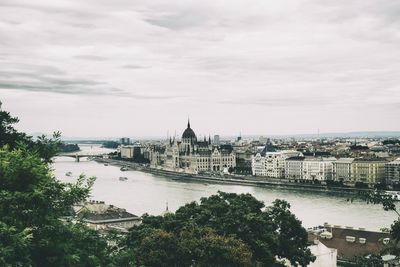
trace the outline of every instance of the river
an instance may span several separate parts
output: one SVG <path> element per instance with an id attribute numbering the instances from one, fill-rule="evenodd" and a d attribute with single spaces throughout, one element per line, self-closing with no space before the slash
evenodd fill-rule
<path id="1" fill-rule="evenodd" d="M 371 230 L 378 230 L 383 227 L 388 227 L 396 218 L 394 212 L 385 212 L 380 205 L 373 205 L 357 200 L 350 203 L 345 197 L 324 193 L 299 191 L 285 189 L 238 185 L 216 184 L 193 181 L 180 181 L 137 171 L 120 171 L 119 167 L 105 165 L 91 161 L 87 161 L 84 157 L 79 163 L 72 158 L 66 157 L 57 157 L 52 166 L 56 177 L 63 182 L 73 182 L 81 174 L 88 176 L 95 176 L 96 180 L 91 193 L 91 199 L 98 200 L 123 208 L 132 213 L 138 215 L 145 213 L 158 215 L 165 211 L 167 202 L 170 211 L 174 211 L 186 203 L 200 200 L 201 197 L 206 197 L 221 191 L 237 193 L 250 193 L 268 206 L 275 199 L 284 199 L 291 204 L 291 211 L 303 222 L 303 226 L 310 227 L 323 224 L 325 222 L 336 225 L 362 227 Z M 111 150 L 103 149 L 96 145 L 80 145 L 83 153 L 94 153 L 102 151 L 106 152 Z M 128 177 L 128 181 L 119 181 L 120 176 Z M 66 172 L 72 172 L 72 176 L 66 176 Z"/>

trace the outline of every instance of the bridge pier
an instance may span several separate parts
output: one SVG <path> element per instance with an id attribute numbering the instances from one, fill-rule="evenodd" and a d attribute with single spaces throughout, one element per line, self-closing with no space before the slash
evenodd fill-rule
<path id="1" fill-rule="evenodd" d="M 77 154 L 75 157 L 75 162 L 80 162 L 80 158 Z"/>

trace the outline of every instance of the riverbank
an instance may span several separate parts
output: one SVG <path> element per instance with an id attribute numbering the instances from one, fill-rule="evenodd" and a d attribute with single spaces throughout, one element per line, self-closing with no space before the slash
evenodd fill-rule
<path id="1" fill-rule="evenodd" d="M 216 183 L 238 185 L 246 185 L 264 187 L 275 187 L 289 190 L 321 192 L 353 196 L 362 191 L 367 191 L 367 189 L 363 189 L 348 187 L 335 187 L 323 185 L 307 184 L 291 182 L 283 179 L 264 178 L 260 178 L 245 176 L 207 176 L 183 173 L 160 169 L 145 167 L 141 164 L 125 161 L 112 159 L 94 158 L 93 160 L 99 163 L 122 167 L 129 169 L 166 177 L 174 180 L 206 182 L 207 183 Z"/>

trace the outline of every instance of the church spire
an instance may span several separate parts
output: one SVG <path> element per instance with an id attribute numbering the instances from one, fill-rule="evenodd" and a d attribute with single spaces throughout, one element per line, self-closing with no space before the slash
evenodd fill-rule
<path id="1" fill-rule="evenodd" d="M 190 128 L 190 119 L 188 118 L 187 128 Z"/>

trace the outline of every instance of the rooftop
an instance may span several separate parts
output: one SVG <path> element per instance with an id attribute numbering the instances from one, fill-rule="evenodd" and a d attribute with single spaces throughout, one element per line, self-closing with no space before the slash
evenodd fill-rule
<path id="1" fill-rule="evenodd" d="M 77 217 L 84 220 L 89 221 L 93 223 L 103 223 L 117 221 L 135 220 L 139 220 L 141 218 L 128 212 L 124 209 L 119 208 L 112 205 L 108 205 L 101 201 L 89 201 L 91 202 L 86 202 L 81 205 L 74 207 L 75 212 Z"/>
<path id="2" fill-rule="evenodd" d="M 326 246 L 330 248 L 335 248 L 338 252 L 338 258 L 346 260 L 352 260 L 357 257 L 364 256 L 375 253 L 377 253 L 386 246 L 384 242 L 390 240 L 390 234 L 383 232 L 369 231 L 361 228 L 355 229 L 351 227 L 347 227 L 333 226 L 325 224 L 325 228 L 326 228 L 328 232 L 332 233 L 332 238 L 324 238 L 314 233 L 309 233 L 309 240 L 311 241 L 317 239 Z"/>

